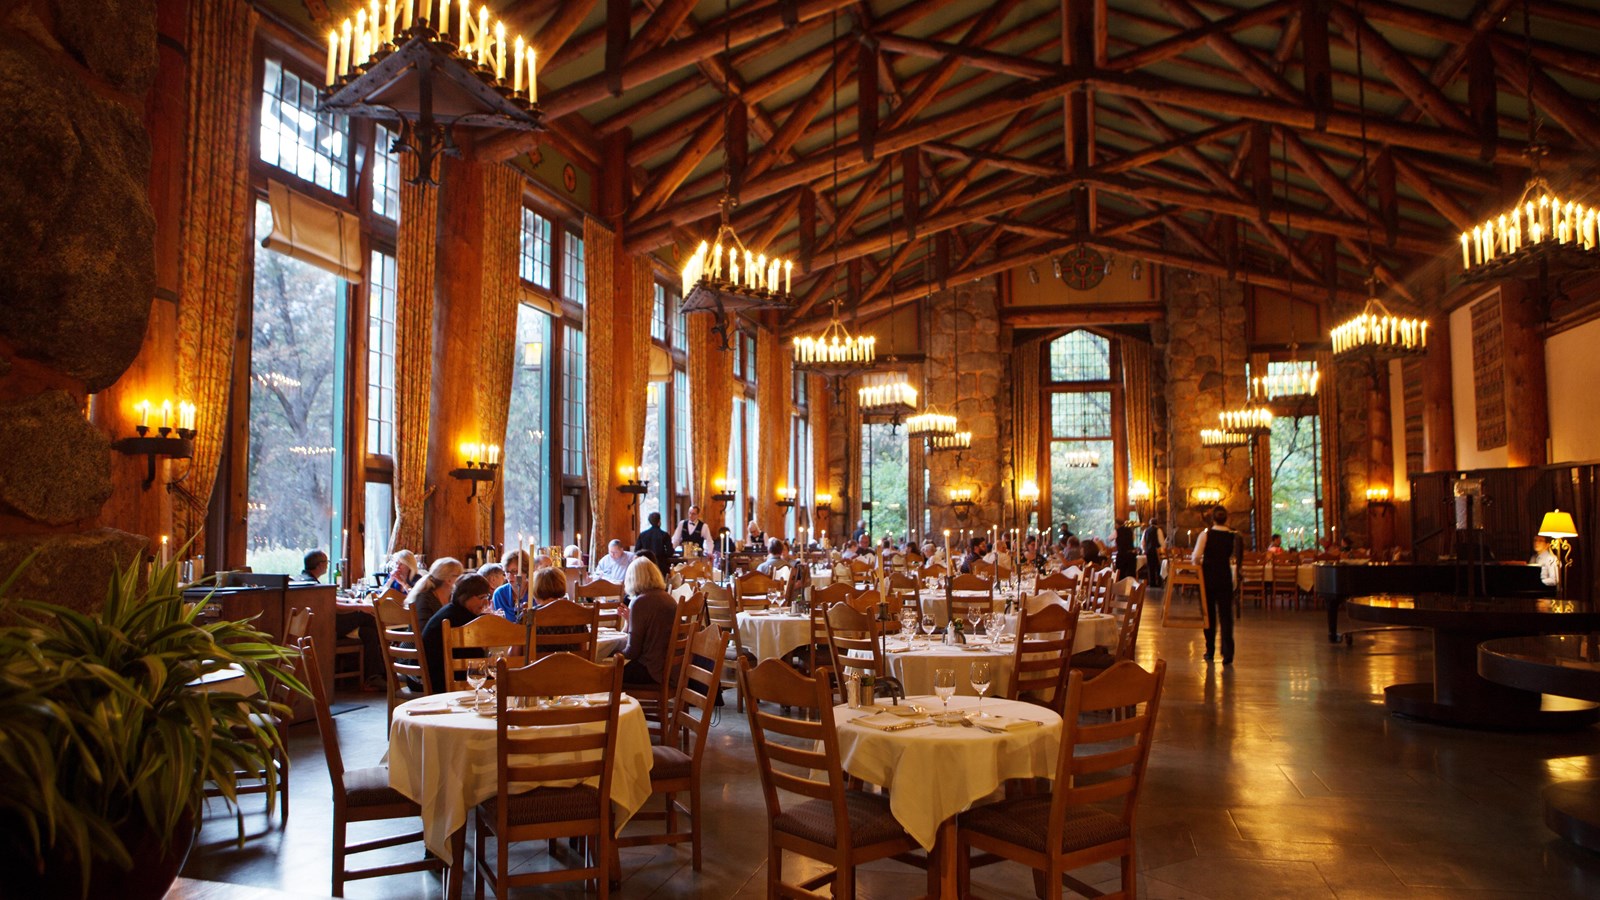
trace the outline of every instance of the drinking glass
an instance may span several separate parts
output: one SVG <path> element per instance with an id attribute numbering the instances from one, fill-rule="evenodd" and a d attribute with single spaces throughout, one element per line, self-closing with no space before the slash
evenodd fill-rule
<path id="1" fill-rule="evenodd" d="M 1005 625 L 1004 614 L 997 611 L 991 611 L 983 617 L 984 630 L 992 643 L 998 640 Z"/>
<path id="2" fill-rule="evenodd" d="M 945 716 L 941 718 L 940 725 L 945 726 L 953 724 L 947 721 L 949 709 L 949 700 L 955 693 L 956 689 L 955 672 L 954 668 L 939 668 L 935 670 L 934 688 L 935 694 L 943 703 Z"/>
<path id="3" fill-rule="evenodd" d="M 982 717 L 981 702 L 991 684 L 991 663 L 987 661 L 974 661 L 971 665 L 969 675 L 971 683 L 978 694 L 978 717 Z"/>
<path id="4" fill-rule="evenodd" d="M 977 628 L 984 614 L 983 610 L 975 606 L 967 608 L 965 618 L 969 625 L 969 633 L 976 636 Z"/>
<path id="5" fill-rule="evenodd" d="M 922 617 L 921 626 L 924 633 L 928 635 L 930 639 L 933 633 L 937 630 L 937 626 L 933 616 L 931 614 L 927 614 Z"/>
<path id="6" fill-rule="evenodd" d="M 468 662 L 466 674 L 468 683 L 474 693 L 474 705 L 475 709 L 481 702 L 482 689 L 487 677 L 487 667 L 488 661 L 485 657 L 481 659 L 473 659 Z"/>
<path id="7" fill-rule="evenodd" d="M 904 640 L 909 644 L 914 634 L 917 630 L 918 622 L 918 617 L 915 610 L 907 609 L 903 609 L 900 614 L 900 620 Z"/>

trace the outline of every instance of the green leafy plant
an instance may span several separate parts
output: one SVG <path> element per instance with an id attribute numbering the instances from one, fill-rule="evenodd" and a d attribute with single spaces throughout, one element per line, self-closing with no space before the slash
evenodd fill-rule
<path id="1" fill-rule="evenodd" d="M 77 866 L 86 892 L 92 867 L 108 863 L 127 870 L 135 863 L 126 842 L 131 835 L 156 835 L 163 851 L 190 838 L 209 784 L 215 785 L 231 808 L 239 773 L 266 772 L 269 807 L 277 788 L 270 754 L 282 744 L 272 716 L 287 712 L 268 698 L 273 680 L 304 692 L 292 669 L 297 651 L 277 645 L 247 621 L 200 622 L 203 605 L 186 603 L 177 583 L 176 565 L 154 567 L 145 579 L 138 564 L 120 571 L 110 580 L 102 609 L 93 616 L 56 603 L 15 596 L 16 581 L 31 557 L 0 586 L 0 826 L 15 842 L 9 849 L 45 869 L 47 864 Z M 236 665 L 255 686 L 255 695 L 196 690 L 194 680 Z"/>

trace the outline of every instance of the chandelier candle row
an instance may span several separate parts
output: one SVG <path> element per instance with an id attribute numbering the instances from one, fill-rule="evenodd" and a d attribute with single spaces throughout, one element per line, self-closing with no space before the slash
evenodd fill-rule
<path id="1" fill-rule="evenodd" d="M 1315 364 L 1294 365 L 1286 371 L 1279 371 L 1252 378 L 1252 391 L 1254 397 L 1265 400 L 1316 396 L 1319 390 L 1320 374 Z"/>
<path id="2" fill-rule="evenodd" d="M 1469 269 L 1518 252 L 1524 248 L 1549 242 L 1592 251 L 1600 238 L 1600 221 L 1595 208 L 1561 198 L 1547 191 L 1539 193 L 1536 200 L 1528 198 L 1542 183 L 1534 183 L 1509 213 L 1490 218 L 1460 236 L 1464 268 Z"/>
<path id="3" fill-rule="evenodd" d="M 1219 413 L 1219 424 L 1222 430 L 1232 432 L 1246 434 L 1269 432 L 1273 419 L 1272 411 L 1264 407 L 1247 407 L 1234 410 L 1226 410 Z"/>
<path id="4" fill-rule="evenodd" d="M 720 241 L 714 245 L 703 240 L 682 269 L 682 289 L 685 296 L 704 280 L 745 291 L 787 296 L 791 291 L 793 262 L 775 257 L 770 259 L 765 255 L 743 250 L 741 266 L 740 248 L 730 246 L 725 250 Z"/>
<path id="5" fill-rule="evenodd" d="M 1251 438 L 1245 434 L 1217 429 L 1202 429 L 1200 433 L 1201 446 L 1208 448 L 1221 448 L 1221 449 L 1242 447 L 1249 444 Z"/>
<path id="6" fill-rule="evenodd" d="M 885 384 L 864 386 L 858 389 L 859 405 L 864 408 L 875 408 L 895 406 L 915 407 L 919 395 L 917 389 L 908 383 L 902 381 Z"/>
<path id="7" fill-rule="evenodd" d="M 906 423 L 908 434 L 915 436 L 951 435 L 956 433 L 958 425 L 957 419 L 951 415 L 933 412 L 926 412 L 910 417 Z"/>
<path id="8" fill-rule="evenodd" d="M 974 489 L 969 487 L 951 488 L 949 492 L 951 503 L 969 503 L 973 502 L 975 495 Z"/>
<path id="9" fill-rule="evenodd" d="M 856 337 L 845 334 L 842 339 L 836 334 L 820 338 L 802 337 L 794 340 L 795 362 L 800 365 L 871 364 L 875 357 L 875 336 Z"/>
<path id="10" fill-rule="evenodd" d="M 1427 320 L 1397 316 L 1389 312 L 1377 299 L 1369 301 L 1366 309 L 1360 314 L 1333 329 L 1331 333 L 1332 349 L 1335 354 L 1368 350 L 1384 352 L 1403 353 L 1421 352 L 1426 349 Z"/>
<path id="11" fill-rule="evenodd" d="M 927 450 L 963 450 L 971 448 L 972 432 L 968 431 L 948 433 L 937 433 L 929 434 L 927 440 Z"/>
<path id="12" fill-rule="evenodd" d="M 453 43 L 459 56 L 492 74 L 495 80 L 505 82 L 510 71 L 512 96 L 536 104 L 536 50 L 520 35 L 508 36 L 504 23 L 496 20 L 491 28 L 489 9 L 480 3 L 475 16 L 467 0 L 460 1 L 452 23 L 452 0 L 405 0 L 401 2 L 372 0 L 368 8 L 358 9 L 356 15 L 329 32 L 325 84 L 330 87 L 361 73 L 370 59 L 404 41 L 418 24 L 430 27 L 442 43 Z"/>
<path id="13" fill-rule="evenodd" d="M 1066 452 L 1061 460 L 1066 468 L 1097 468 L 1100 464 L 1100 454 L 1094 451 L 1079 450 Z"/>

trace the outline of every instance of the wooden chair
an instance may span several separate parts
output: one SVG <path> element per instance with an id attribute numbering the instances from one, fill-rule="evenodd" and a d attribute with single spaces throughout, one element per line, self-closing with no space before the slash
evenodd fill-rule
<path id="1" fill-rule="evenodd" d="M 431 693 L 431 677 L 420 646 L 420 634 L 415 628 L 415 615 L 400 602 L 388 597 L 381 596 L 373 600 L 373 614 L 379 626 L 380 647 L 385 667 L 389 718 L 392 723 L 393 710 L 401 703 Z"/>
<path id="2" fill-rule="evenodd" d="M 878 587 L 879 594 L 889 600 L 892 615 L 898 618 L 900 611 L 909 606 L 921 617 L 920 584 L 914 577 L 900 573 L 891 573 L 881 580 Z"/>
<path id="3" fill-rule="evenodd" d="M 976 610 L 985 613 L 992 611 L 994 607 L 993 582 L 972 574 L 958 574 L 949 579 L 947 592 L 949 617 L 953 619 L 959 618 L 965 620 L 968 610 Z"/>
<path id="4" fill-rule="evenodd" d="M 1035 581 L 1035 590 L 1040 592 L 1048 590 L 1057 592 L 1065 597 L 1076 591 L 1078 584 L 1078 579 L 1069 576 L 1062 572 L 1056 572 L 1040 578 Z"/>
<path id="5" fill-rule="evenodd" d="M 621 608 L 625 602 L 625 593 L 622 585 L 602 579 L 595 579 L 586 584 L 572 584 L 569 588 L 569 598 L 581 604 L 592 604 L 598 609 L 598 626 L 620 629 L 622 619 Z"/>
<path id="6" fill-rule="evenodd" d="M 699 622 L 687 620 L 680 614 L 674 621 L 669 637 L 667 658 L 661 683 L 623 683 L 624 690 L 639 701 L 644 710 L 653 743 L 658 744 L 663 741 L 672 718 L 672 707 L 677 695 L 679 677 L 688 659 L 689 646 Z"/>
<path id="7" fill-rule="evenodd" d="M 1072 656 L 1072 667 L 1091 679 L 1097 677 L 1118 662 L 1133 660 L 1136 652 L 1137 639 L 1146 595 L 1146 583 L 1141 581 L 1136 583 L 1127 593 L 1114 598 L 1110 611 L 1117 621 L 1118 634 L 1116 645 L 1103 651 L 1097 648 Z"/>
<path id="8" fill-rule="evenodd" d="M 735 579 L 734 593 L 741 610 L 764 609 L 767 605 L 766 597 L 769 591 L 783 591 L 784 583 L 757 572 L 753 572 Z"/>
<path id="9" fill-rule="evenodd" d="M 365 645 L 359 636 L 351 636 L 347 634 L 336 634 L 333 652 L 333 682 L 337 685 L 342 682 L 353 682 L 355 691 L 364 687 L 365 660 Z"/>
<path id="10" fill-rule="evenodd" d="M 597 651 L 597 637 L 599 610 L 597 606 L 577 603 L 568 599 L 556 599 L 535 610 L 530 655 L 537 659 L 556 653 L 571 652 L 593 661 Z"/>
<path id="11" fill-rule="evenodd" d="M 886 795 L 846 789 L 827 678 L 821 673 L 807 678 L 779 660 L 767 660 L 755 668 L 740 660 L 740 679 L 750 701 L 747 712 L 768 814 L 767 897 L 814 897 L 816 888 L 831 881 L 833 898 L 855 898 L 855 869 L 859 864 L 910 853 L 919 847 L 894 818 Z M 783 880 L 783 854 L 790 851 L 832 866 L 830 871 L 797 884 Z M 802 719 L 763 711 L 762 701 L 771 709 L 788 708 Z M 785 802 L 786 793 L 800 796 L 800 803 Z M 820 772 L 827 780 L 810 777 Z"/>
<path id="12" fill-rule="evenodd" d="M 491 614 L 481 616 L 460 627 L 454 627 L 447 621 L 443 623 L 441 645 L 444 656 L 442 669 L 446 683 L 437 687 L 443 692 L 465 689 L 467 668 L 471 659 L 485 657 L 490 649 L 509 647 L 513 649 L 507 655 L 514 666 L 523 664 L 527 658 L 526 631 L 524 627 Z"/>
<path id="13" fill-rule="evenodd" d="M 235 772 L 235 797 L 248 794 L 277 792 L 281 819 L 286 823 L 289 812 L 289 780 L 290 758 L 286 747 L 281 739 L 270 749 L 268 763 L 270 770 L 247 771 L 243 770 Z M 313 615 L 308 607 L 293 607 L 285 619 L 283 646 L 298 647 L 300 642 L 309 636 Z M 267 697 L 276 706 L 290 709 L 297 695 L 289 684 L 279 679 L 272 679 L 267 682 Z M 252 713 L 250 717 L 260 725 L 271 725 L 281 733 L 288 723 L 277 713 Z M 222 796 L 221 789 L 209 786 L 205 792 L 207 797 Z M 242 813 L 235 802 L 236 815 L 242 827 Z M 271 809 L 270 804 L 266 811 L 270 817 Z M 238 729 L 248 728 L 242 725 Z"/>
<path id="14" fill-rule="evenodd" d="M 498 662 L 496 699 L 497 789 L 494 797 L 476 806 L 476 896 L 483 897 L 485 879 L 498 897 L 515 887 L 592 879 L 602 900 L 609 897 L 615 853 L 611 795 L 622 687 L 622 664 L 617 658 L 600 664 L 574 654 L 557 653 L 517 669 Z M 518 841 L 549 840 L 560 837 L 581 838 L 587 842 L 587 866 L 513 874 L 509 870 L 509 845 Z M 607 693 L 610 701 L 592 706 L 537 708 L 534 700 L 541 696 Z M 581 782 L 571 787 L 539 787 L 513 794 L 511 783 Z M 454 866 L 461 866 L 464 841 L 456 841 Z M 496 839 L 493 855 L 485 851 L 488 837 Z"/>
<path id="15" fill-rule="evenodd" d="M 1056 776 L 1048 794 L 1019 797 L 977 807 L 959 816 L 958 882 L 967 885 L 973 849 L 1034 867 L 1036 893 L 1059 897 L 1062 884 L 1083 895 L 1133 900 L 1137 895 L 1135 812 L 1146 769 L 1166 670 L 1165 661 L 1157 661 L 1153 674 L 1130 662 L 1121 662 L 1091 682 L 1075 671 L 1069 676 Z M 1103 895 L 1065 872 L 1112 858 L 1120 861 L 1121 890 Z M 1135 714 L 1108 721 L 1098 715 L 1085 723 L 1083 715 L 1131 708 Z M 1115 803 L 1116 813 L 1104 809 Z"/>
<path id="16" fill-rule="evenodd" d="M 825 587 L 812 589 L 810 602 L 812 607 L 820 605 L 826 606 L 838 602 L 845 602 L 860 592 L 854 585 L 836 581 Z"/>
<path id="17" fill-rule="evenodd" d="M 1203 577 L 1199 565 L 1175 557 L 1170 567 L 1166 586 L 1163 592 L 1162 627 L 1206 628 L 1208 620 L 1208 609 Z M 1197 599 L 1197 616 L 1173 615 L 1178 600 L 1192 589 Z"/>
<path id="18" fill-rule="evenodd" d="M 1014 672 L 1008 699 L 1036 703 L 1060 713 L 1066 694 L 1065 690 L 1080 611 L 1057 603 L 1050 603 L 1030 613 L 1025 606 L 1019 614 L 1014 651 Z"/>
<path id="19" fill-rule="evenodd" d="M 1300 597 L 1298 578 L 1298 563 L 1294 554 L 1281 554 L 1273 561 L 1271 585 L 1272 591 L 1272 603 L 1276 606 L 1283 602 L 1280 598 L 1287 597 L 1288 602 L 1298 608 Z"/>
<path id="20" fill-rule="evenodd" d="M 875 590 L 868 589 L 859 591 L 844 602 L 859 612 L 875 615 L 878 606 L 882 599 L 881 595 Z M 897 615 L 897 610 L 891 610 L 891 615 Z"/>
<path id="21" fill-rule="evenodd" d="M 311 689 L 317 724 L 332 786 L 333 824 L 332 896 L 343 897 L 346 881 L 442 869 L 445 862 L 424 852 L 423 859 L 353 870 L 347 866 L 347 856 L 422 841 L 421 810 L 418 804 L 390 786 L 388 765 L 348 770 L 344 767 L 336 723 L 332 714 L 312 638 L 306 637 L 299 640 L 303 679 Z M 353 844 L 347 842 L 348 823 L 408 819 L 418 830 Z"/>
<path id="22" fill-rule="evenodd" d="M 971 574 L 988 580 L 991 582 L 1007 580 L 1009 573 L 1002 569 L 996 564 L 979 560 L 972 565 Z"/>
<path id="23" fill-rule="evenodd" d="M 846 603 L 831 606 L 825 617 L 832 671 L 837 674 L 839 695 L 842 703 L 846 698 L 845 684 L 852 673 L 876 677 L 888 675 L 888 667 L 877 640 L 881 630 L 875 614 L 859 611 Z M 851 655 L 852 651 L 865 655 Z"/>
<path id="24" fill-rule="evenodd" d="M 727 664 L 723 667 L 721 688 L 734 688 L 738 711 L 743 712 L 743 699 L 737 676 L 737 659 L 747 655 L 742 646 L 735 611 L 728 598 L 728 593 L 724 590 L 717 592 L 705 590 L 706 613 L 710 628 L 719 630 L 730 640 L 723 651 Z"/>
<path id="25" fill-rule="evenodd" d="M 1264 554 L 1251 551 L 1243 553 L 1243 561 L 1240 568 L 1240 592 L 1241 600 L 1254 596 L 1258 609 L 1269 602 L 1270 586 L 1266 576 Z"/>
<path id="26" fill-rule="evenodd" d="M 701 558 L 682 563 L 671 570 L 680 576 L 686 581 L 698 579 L 712 579 L 714 572 L 709 559 Z"/>
<path id="27" fill-rule="evenodd" d="M 944 577 L 947 573 L 947 568 L 937 563 L 926 563 L 916 570 L 916 576 L 920 579 L 924 579 L 932 577 Z"/>
<path id="28" fill-rule="evenodd" d="M 857 587 L 863 587 L 870 586 L 873 581 L 873 575 L 877 569 L 874 559 L 869 557 L 858 557 L 849 561 L 849 569 L 851 573 L 852 580 Z"/>
<path id="29" fill-rule="evenodd" d="M 666 833 L 631 836 L 617 840 L 620 847 L 691 842 L 693 870 L 700 871 L 702 863 L 700 792 L 702 759 L 715 711 L 716 699 L 724 674 L 729 637 L 715 627 L 696 631 L 690 645 L 688 659 L 681 669 L 676 688 L 677 693 L 672 719 L 665 730 L 665 739 L 652 748 L 653 762 L 651 773 L 652 795 L 664 795 L 666 809 L 660 813 L 636 813 L 633 821 L 664 819 Z M 690 831 L 678 831 L 677 817 L 681 812 L 689 817 Z M 687 809 L 676 798 L 682 792 L 690 795 Z"/>
<path id="30" fill-rule="evenodd" d="M 1115 582 L 1115 571 L 1110 565 L 1093 572 L 1087 579 L 1088 589 L 1084 602 L 1089 609 L 1098 612 L 1108 612 L 1112 596 L 1112 588 Z"/>

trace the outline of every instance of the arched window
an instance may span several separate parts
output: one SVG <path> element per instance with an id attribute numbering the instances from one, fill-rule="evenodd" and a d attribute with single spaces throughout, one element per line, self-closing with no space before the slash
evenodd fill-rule
<path id="1" fill-rule="evenodd" d="M 1118 474 L 1126 469 L 1125 453 L 1118 438 L 1122 433 L 1120 362 L 1116 341 L 1091 331 L 1075 330 L 1050 341 L 1044 354 L 1042 456 L 1049 473 L 1042 486 L 1047 493 L 1040 499 L 1057 534 L 1064 529 L 1083 538 L 1096 537 L 1109 540 L 1114 534 L 1119 486 Z"/>

